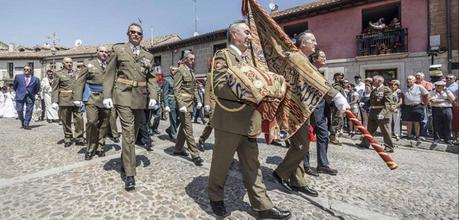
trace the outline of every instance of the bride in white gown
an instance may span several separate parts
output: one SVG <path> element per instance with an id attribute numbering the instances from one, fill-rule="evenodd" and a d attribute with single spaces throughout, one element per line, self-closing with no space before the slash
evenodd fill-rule
<path id="1" fill-rule="evenodd" d="M 15 94 L 11 87 L 10 90 L 11 91 L 4 93 L 4 103 L 2 108 L 3 110 L 3 117 L 6 118 L 16 118 L 18 117 L 17 112 L 15 106 Z"/>

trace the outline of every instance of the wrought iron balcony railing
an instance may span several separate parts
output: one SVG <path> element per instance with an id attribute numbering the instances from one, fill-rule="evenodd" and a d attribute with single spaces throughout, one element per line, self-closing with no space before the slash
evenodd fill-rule
<path id="1" fill-rule="evenodd" d="M 385 54 L 393 53 L 408 52 L 408 33 L 407 28 L 401 28 L 399 29 L 395 29 L 377 32 L 367 33 L 362 34 L 357 36 L 357 56 L 363 56 Z"/>

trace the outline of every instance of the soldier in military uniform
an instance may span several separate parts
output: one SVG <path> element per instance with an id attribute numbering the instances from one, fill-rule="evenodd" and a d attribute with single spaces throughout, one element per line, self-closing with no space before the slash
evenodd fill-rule
<path id="1" fill-rule="evenodd" d="M 204 111 L 208 113 L 209 113 L 209 121 L 207 122 L 205 127 L 199 139 L 198 144 L 198 148 L 202 151 L 204 151 L 204 144 L 205 142 L 209 137 L 213 129 L 211 123 L 212 125 L 212 120 L 213 114 L 215 107 L 215 99 L 213 90 L 211 87 L 211 81 L 210 83 L 211 75 L 211 70 L 207 75 L 207 81 L 205 85 L 204 107 Z"/>
<path id="2" fill-rule="evenodd" d="M 52 108 L 58 110 L 62 122 L 64 133 L 64 139 L 65 147 L 69 147 L 72 143 L 73 134 L 72 129 L 72 117 L 74 121 L 75 135 L 75 141 L 77 145 L 85 145 L 83 136 L 84 124 L 81 112 L 79 111 L 79 107 L 75 106 L 73 102 L 74 90 L 74 84 L 76 81 L 76 75 L 72 69 L 73 65 L 72 59 L 66 56 L 63 60 L 63 69 L 55 73 L 55 75 L 52 86 Z"/>
<path id="3" fill-rule="evenodd" d="M 113 45 L 113 52 L 106 71 L 106 77 L 103 84 L 104 92 L 103 90 L 104 98 L 103 103 L 106 108 L 114 108 L 117 112 L 121 121 L 122 131 L 122 160 L 123 170 L 126 176 L 125 181 L 125 189 L 128 191 L 135 189 L 136 162 L 135 145 L 134 145 L 140 123 L 145 120 L 144 108 L 153 108 L 157 103 L 157 82 L 155 76 L 152 71 L 153 56 L 139 45 L 143 38 L 143 31 L 141 26 L 136 23 L 131 23 L 128 28 L 127 35 L 129 38 L 129 43 L 121 43 Z"/>
<path id="4" fill-rule="evenodd" d="M 290 217 L 291 213 L 287 211 L 280 210 L 274 206 L 266 191 L 261 172 L 258 156 L 259 152 L 256 139 L 254 138 L 249 138 L 249 134 L 261 124 L 260 118 L 254 117 L 255 110 L 255 106 L 245 104 L 245 100 L 239 99 L 237 95 L 233 93 L 227 82 L 228 70 L 230 64 L 235 68 L 239 65 L 253 65 L 249 61 L 243 54 L 250 47 L 250 43 L 252 38 L 250 28 L 242 21 L 231 24 L 228 30 L 229 48 L 217 52 L 214 58 L 215 60 L 213 74 L 209 82 L 213 88 L 217 101 L 214 114 L 212 120 L 212 126 L 215 130 L 215 142 L 209 176 L 208 191 L 211 206 L 214 213 L 219 216 L 224 216 L 228 214 L 224 205 L 224 191 L 225 179 L 233 159 L 235 152 L 237 152 L 244 182 L 252 208 L 257 211 L 260 219 L 272 218 L 273 219 L 286 219 Z M 231 109 L 237 109 L 242 107 L 241 111 L 228 111 Z"/>
<path id="5" fill-rule="evenodd" d="M 290 146 L 283 160 L 275 170 L 273 174 L 274 179 L 289 192 L 295 191 L 314 197 L 318 196 L 318 192 L 308 186 L 304 178 L 305 170 L 303 164 L 305 154 L 308 153 L 310 143 L 308 139 L 310 122 L 309 119 L 298 129 L 298 131 L 289 138 Z M 296 43 L 299 50 L 307 57 L 314 53 L 317 44 L 314 34 L 307 32 L 302 32 L 298 37 Z M 331 87 L 324 97 L 327 102 L 333 101 L 335 105 L 339 110 L 343 111 L 349 108 L 346 98 L 336 90 Z"/>
<path id="6" fill-rule="evenodd" d="M 103 84 L 105 76 L 109 52 L 107 48 L 103 46 L 99 46 L 96 53 L 97 58 L 95 59 L 85 61 L 80 73 L 75 84 L 74 103 L 77 107 L 81 107 L 84 101 L 86 112 L 87 121 L 86 128 L 87 147 L 85 155 L 85 160 L 91 160 L 96 153 L 100 157 L 106 156 L 103 147 L 103 146 L 108 127 L 108 121 L 110 114 L 110 110 L 104 107 L 103 102 Z M 99 147 L 99 141 L 101 145 Z"/>
<path id="7" fill-rule="evenodd" d="M 118 115 L 115 109 L 111 109 L 110 111 L 109 122 L 107 135 L 109 135 L 114 143 L 119 143 L 120 140 L 119 139 L 120 136 L 118 130 L 117 121 Z"/>
<path id="8" fill-rule="evenodd" d="M 342 143 L 338 140 L 337 135 L 337 134 L 343 127 L 344 118 L 343 117 L 343 112 L 338 110 L 337 108 L 332 105 L 331 108 L 331 115 L 330 136 L 330 143 L 337 145 L 341 145 Z M 334 79 L 334 83 L 332 84 L 333 88 L 339 92 L 344 96 L 346 96 L 344 89 L 344 74 L 340 72 L 334 74 L 333 79 Z"/>
<path id="9" fill-rule="evenodd" d="M 171 139 L 175 141 L 177 137 L 177 128 L 179 124 L 178 118 L 179 116 L 179 112 L 176 104 L 176 100 L 174 94 L 173 85 L 174 87 L 174 80 L 173 76 L 176 70 L 171 68 L 170 73 L 170 75 L 166 75 L 164 79 L 163 92 L 163 96 L 164 104 L 165 106 L 164 111 L 169 113 L 169 118 L 170 126 L 166 129 L 166 133 L 168 134 Z"/>
<path id="10" fill-rule="evenodd" d="M 194 55 L 189 51 L 185 51 L 183 61 L 178 68 L 174 76 L 174 95 L 177 102 L 180 115 L 180 119 L 181 123 L 178 131 L 177 140 L 175 147 L 174 155 L 183 156 L 189 156 L 184 150 L 185 140 L 191 155 L 193 163 L 197 166 L 202 166 L 203 161 L 199 154 L 193 135 L 192 121 L 193 107 L 196 104 L 198 108 L 202 107 L 202 103 L 196 101 L 199 100 L 197 92 L 195 75 L 193 70 L 194 64 Z"/>
<path id="11" fill-rule="evenodd" d="M 391 127 L 390 125 L 393 106 L 392 92 L 390 88 L 384 85 L 384 78 L 379 75 L 373 77 L 373 84 L 374 88 L 370 95 L 370 109 L 368 119 L 368 131 L 372 136 L 379 127 L 383 136 L 384 140 L 385 151 L 390 153 L 394 152 L 395 145 L 394 144 L 391 135 Z M 365 148 L 369 148 L 369 143 L 364 139 L 358 146 Z"/>

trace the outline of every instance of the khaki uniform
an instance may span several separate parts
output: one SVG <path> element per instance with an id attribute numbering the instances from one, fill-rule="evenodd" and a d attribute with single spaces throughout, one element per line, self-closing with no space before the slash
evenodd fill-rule
<path id="1" fill-rule="evenodd" d="M 392 97 L 392 92 L 390 88 L 386 86 L 381 86 L 378 88 L 373 89 L 370 95 L 370 109 L 368 119 L 368 123 L 367 130 L 372 136 L 376 131 L 379 126 L 384 139 L 384 143 L 385 147 L 390 149 L 394 149 L 395 145 L 393 143 L 391 136 L 391 126 L 392 106 L 394 105 Z M 363 146 L 367 146 L 370 144 L 364 138 L 362 144 Z M 378 115 L 381 115 L 385 118 L 381 119 L 378 119 Z"/>
<path id="2" fill-rule="evenodd" d="M 93 153 L 96 151 L 105 151 L 101 148 L 99 148 L 99 143 L 104 145 L 104 141 L 108 127 L 108 119 L 110 114 L 110 110 L 105 108 L 103 104 L 103 95 L 102 90 L 105 74 L 106 67 L 101 65 L 97 58 L 89 61 L 85 61 L 82 69 L 75 84 L 75 90 L 74 99 L 80 101 L 86 101 L 85 105 L 87 121 L 86 126 L 87 152 Z M 88 89 L 90 91 L 84 91 L 90 93 L 88 100 L 83 100 L 83 90 Z"/>
<path id="3" fill-rule="evenodd" d="M 214 92 L 212 88 L 211 87 L 211 83 L 210 81 L 211 77 L 211 73 L 207 73 L 207 81 L 205 87 L 204 106 L 207 105 L 211 106 L 210 107 L 209 114 L 209 120 L 206 125 L 199 139 L 200 142 L 204 143 L 209 137 L 212 131 L 212 120 L 213 114 L 215 107 L 215 101 Z"/>
<path id="4" fill-rule="evenodd" d="M 107 134 L 111 134 L 111 137 L 115 139 L 115 138 L 119 138 L 120 135 L 119 134 L 117 125 L 117 121 L 118 115 L 115 109 L 110 109 L 109 124 Z"/>
<path id="5" fill-rule="evenodd" d="M 83 141 L 84 124 L 83 120 L 83 116 L 78 107 L 74 106 L 73 100 L 74 90 L 74 84 L 76 80 L 76 73 L 70 74 L 66 68 L 56 72 L 52 85 L 52 103 L 57 103 L 59 106 L 59 115 L 62 121 L 63 128 L 64 132 L 64 141 L 67 143 L 71 142 L 74 135 L 72 131 L 72 117 L 73 117 L 75 133 L 75 138 L 79 141 Z"/>
<path id="6" fill-rule="evenodd" d="M 265 184 L 264 186 L 258 156 L 259 152 L 256 139 L 248 137 L 252 132 L 260 126 L 261 122 L 258 117 L 254 117 L 255 111 L 255 107 L 251 105 L 246 105 L 241 111 L 233 112 L 227 111 L 217 104 L 216 106 L 211 125 L 215 130 L 215 140 L 209 177 L 208 192 L 210 201 L 224 201 L 224 191 L 225 179 L 236 151 L 238 155 L 244 182 L 252 208 L 256 211 L 266 210 L 273 208 L 273 204 L 267 194 Z M 235 95 L 227 84 L 228 71 L 228 62 L 235 66 L 239 64 L 250 63 L 230 47 L 229 49 L 217 52 L 215 56 L 215 65 L 213 75 L 213 88 L 218 101 L 227 108 L 233 109 L 238 108 L 244 105 L 244 100 L 241 100 Z M 210 79 L 207 83 L 212 83 Z"/>
<path id="7" fill-rule="evenodd" d="M 190 152 L 192 158 L 199 157 L 199 152 L 196 145 L 193 135 L 192 118 L 193 111 L 193 107 L 199 99 L 196 86 L 196 81 L 195 76 L 193 71 L 185 65 L 181 64 L 178 69 L 174 76 L 174 95 L 176 99 L 177 103 L 177 108 L 179 109 L 186 106 L 187 111 L 186 113 L 180 112 L 179 115 L 181 123 L 180 124 L 175 147 L 175 151 L 179 152 L 183 151 L 185 140 L 186 140 L 188 148 Z"/>
<path id="8" fill-rule="evenodd" d="M 291 185 L 297 187 L 302 187 L 307 185 L 307 184 L 304 178 L 305 171 L 303 165 L 304 155 L 309 152 L 309 146 L 310 142 L 308 138 L 309 136 L 309 132 L 310 120 L 308 119 L 300 128 L 296 133 L 289 138 L 290 145 L 288 150 L 283 160 L 279 165 L 274 172 L 283 179 L 289 180 Z M 327 102 L 331 101 L 338 91 L 332 88 L 331 87 L 324 97 Z M 313 118 L 313 115 L 309 116 Z"/>
<path id="9" fill-rule="evenodd" d="M 158 100 L 157 88 L 158 86 L 155 76 L 152 72 L 152 68 L 153 56 L 141 47 L 138 55 L 134 54 L 133 50 L 130 43 L 114 44 L 111 58 L 106 70 L 106 77 L 103 84 L 104 90 L 103 92 L 104 98 L 112 98 L 114 104 L 114 108 L 117 112 L 120 119 L 122 130 L 122 162 L 126 176 L 136 176 L 136 165 L 135 142 L 139 128 L 140 118 L 145 117 L 144 111 L 147 107 L 149 100 L 148 98 Z"/>

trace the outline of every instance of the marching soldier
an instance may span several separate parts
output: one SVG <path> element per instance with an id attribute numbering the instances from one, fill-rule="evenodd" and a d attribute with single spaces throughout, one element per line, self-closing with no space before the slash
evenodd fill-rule
<path id="1" fill-rule="evenodd" d="M 135 145 L 135 141 L 138 131 L 140 123 L 146 120 L 144 110 L 146 108 L 152 108 L 156 105 L 157 95 L 157 82 L 152 72 L 153 56 L 139 45 L 143 38 L 143 31 L 141 26 L 137 23 L 133 23 L 128 26 L 127 36 L 129 37 L 129 43 L 121 43 L 113 45 L 113 52 L 106 71 L 106 77 L 103 84 L 104 92 L 103 90 L 104 98 L 103 103 L 106 108 L 114 108 L 117 112 L 121 122 L 122 132 L 122 162 L 123 170 L 126 176 L 125 181 L 125 190 L 130 191 L 135 189 L 136 162 Z"/>
<path id="2" fill-rule="evenodd" d="M 212 131 L 212 120 L 213 114 L 215 107 L 215 99 L 213 90 L 211 87 L 211 81 L 210 83 L 211 75 L 211 70 L 207 75 L 207 81 L 205 86 L 204 107 L 204 111 L 209 113 L 209 120 L 206 125 L 199 139 L 198 144 L 198 148 L 202 151 L 204 151 L 204 144 L 205 142 L 209 137 Z"/>
<path id="3" fill-rule="evenodd" d="M 224 205 L 224 191 L 225 179 L 234 156 L 237 151 L 239 159 L 244 182 L 252 208 L 257 211 L 260 219 L 286 219 L 290 217 L 291 212 L 281 210 L 275 207 L 267 194 L 265 185 L 264 185 L 258 158 L 259 149 L 255 138 L 249 138 L 249 134 L 255 129 L 260 127 L 261 122 L 259 117 L 254 117 L 255 107 L 251 105 L 245 105 L 245 100 L 241 100 L 236 96 L 228 85 L 227 78 L 229 75 L 228 71 L 229 65 L 235 68 L 239 65 L 249 65 L 247 58 L 243 56 L 244 52 L 250 47 L 250 42 L 252 38 L 249 27 L 242 21 L 231 24 L 228 30 L 228 35 L 230 42 L 229 48 L 216 52 L 213 74 L 208 83 L 212 83 L 217 102 L 212 120 L 212 126 L 215 130 L 215 142 L 209 176 L 208 191 L 211 206 L 214 213 L 219 216 L 224 216 L 228 214 Z M 242 108 L 240 111 L 227 111 L 231 109 Z"/>
<path id="4" fill-rule="evenodd" d="M 117 121 L 118 115 L 115 109 L 111 109 L 110 111 L 109 122 L 107 134 L 109 134 L 109 135 L 114 143 L 119 143 L 120 139 L 119 138 L 120 136 L 118 130 Z"/>
<path id="5" fill-rule="evenodd" d="M 192 121 L 193 107 L 195 103 L 198 108 L 202 107 L 202 103 L 196 101 L 199 100 L 196 88 L 196 81 L 193 69 L 194 65 L 194 60 L 195 58 L 191 51 L 186 51 L 184 54 L 183 63 L 181 63 L 174 76 L 174 96 L 175 96 L 180 114 L 180 119 L 181 123 L 178 131 L 177 140 L 175 147 L 174 155 L 181 156 L 189 156 L 184 150 L 185 140 L 191 155 L 193 163 L 197 166 L 202 166 L 203 161 L 199 154 L 193 135 Z"/>
<path id="6" fill-rule="evenodd" d="M 394 144 L 391 135 L 391 127 L 390 125 L 392 112 L 393 102 L 391 89 L 383 84 L 385 79 L 379 75 L 373 77 L 373 84 L 374 88 L 370 95 L 370 109 L 368 119 L 368 131 L 372 136 L 379 126 L 384 139 L 385 151 L 390 153 L 394 152 L 395 145 Z M 365 148 L 369 148 L 369 144 L 364 137 L 362 142 L 358 146 Z"/>
<path id="7" fill-rule="evenodd" d="M 77 107 L 81 107 L 84 101 L 86 112 L 87 121 L 86 128 L 87 147 L 85 155 L 85 160 L 91 160 L 96 153 L 100 157 L 106 156 L 103 147 L 104 141 L 108 128 L 108 120 L 110 116 L 110 110 L 104 107 L 103 103 L 103 85 L 109 53 L 108 49 L 103 46 L 99 46 L 96 53 L 97 58 L 91 60 L 85 61 L 75 85 L 74 103 Z"/>
<path id="8" fill-rule="evenodd" d="M 163 94 L 163 98 L 165 107 L 164 110 L 169 113 L 169 117 L 170 125 L 166 130 L 167 133 L 171 139 L 175 141 L 177 138 L 177 128 L 179 124 L 178 118 L 179 114 L 177 106 L 173 88 L 174 84 L 174 80 L 173 76 L 176 70 L 171 68 L 170 73 L 170 75 L 166 75 L 164 79 Z"/>
<path id="9" fill-rule="evenodd" d="M 75 140 L 76 144 L 81 146 L 85 145 L 83 136 L 84 124 L 82 115 L 78 107 L 74 105 L 73 101 L 74 89 L 74 84 L 76 81 L 76 75 L 72 69 L 73 65 L 72 59 L 66 56 L 63 60 L 63 69 L 55 73 L 55 75 L 52 86 L 52 108 L 58 110 L 62 122 L 64 134 L 64 146 L 67 147 L 71 146 L 72 142 L 73 135 L 72 128 L 72 117 L 74 121 L 75 135 Z"/>
<path id="10" fill-rule="evenodd" d="M 296 133 L 289 138 L 290 146 L 283 160 L 275 170 L 273 174 L 274 179 L 289 192 L 296 191 L 311 196 L 317 197 L 319 192 L 307 186 L 307 184 L 304 178 L 305 170 L 303 164 L 304 156 L 309 150 L 309 141 L 308 139 L 310 122 L 309 118 L 298 130 Z M 298 36 L 298 40 L 296 42 L 298 49 L 307 57 L 314 53 L 317 44 L 315 36 L 312 33 L 304 32 Z M 336 107 L 341 111 L 348 109 L 349 105 L 345 97 L 335 89 L 330 88 L 323 98 L 327 101 L 333 101 Z"/>

